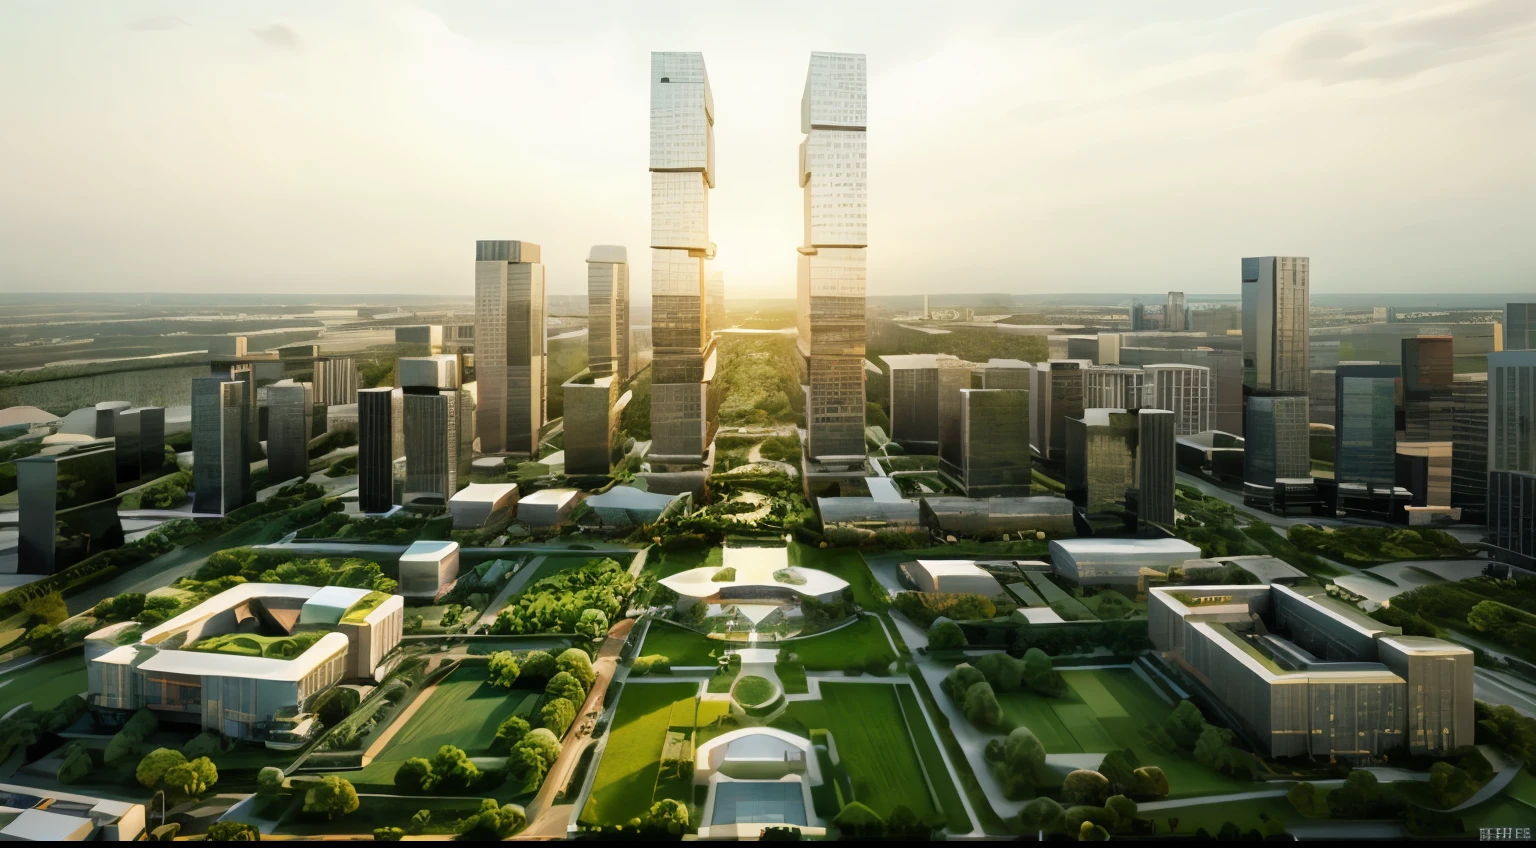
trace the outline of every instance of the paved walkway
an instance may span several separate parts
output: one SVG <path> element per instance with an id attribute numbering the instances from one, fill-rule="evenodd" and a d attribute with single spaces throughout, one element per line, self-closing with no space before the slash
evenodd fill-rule
<path id="1" fill-rule="evenodd" d="M 516 572 L 508 581 L 506 585 L 487 605 L 478 618 L 475 626 L 490 626 L 495 620 L 498 614 L 512 596 L 520 592 L 547 557 L 539 554 Z M 468 630 L 475 630 L 474 625 Z"/>

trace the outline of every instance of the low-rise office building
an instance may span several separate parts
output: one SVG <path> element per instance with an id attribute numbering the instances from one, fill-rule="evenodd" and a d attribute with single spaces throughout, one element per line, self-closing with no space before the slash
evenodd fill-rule
<path id="1" fill-rule="evenodd" d="M 457 579 L 459 568 L 459 543 L 452 541 L 417 541 L 408 547 L 399 561 L 399 576 L 400 594 L 404 597 L 429 601 L 437 598 Z"/>
<path id="2" fill-rule="evenodd" d="M 1265 755 L 1368 759 L 1405 746 L 1412 754 L 1443 754 L 1474 741 L 1472 652 L 1442 640 L 1407 636 L 1320 592 L 1273 584 L 1155 588 L 1149 591 L 1148 619 L 1150 639 L 1167 662 L 1194 680 L 1215 701 L 1224 717 Z"/>
<path id="3" fill-rule="evenodd" d="M 910 562 L 902 563 L 900 567 L 912 581 L 918 591 L 937 593 L 967 593 L 993 597 L 1004 594 L 1004 590 L 995 577 L 972 561 L 956 560 L 917 560 Z"/>
<path id="4" fill-rule="evenodd" d="M 80 561 L 91 553 L 119 546 L 125 538 L 118 512 L 116 449 L 110 438 L 45 446 L 39 454 L 16 460 L 18 507 L 18 572 L 25 574 L 51 575 Z"/>
<path id="5" fill-rule="evenodd" d="M 931 496 L 921 498 L 921 522 L 927 527 L 945 534 L 986 539 L 997 538 L 1003 535 L 1044 533 L 1054 537 L 1072 536 L 1075 532 L 1072 502 L 1064 498 L 1051 496 L 1037 496 L 1017 498 L 970 498 L 950 496 Z"/>
<path id="6" fill-rule="evenodd" d="M 522 497 L 518 505 L 518 520 L 522 523 L 537 527 L 555 526 L 564 522 L 580 499 L 581 493 L 575 489 L 545 489 Z"/>
<path id="7" fill-rule="evenodd" d="M 88 703 L 99 712 L 125 716 L 147 707 L 163 722 L 191 725 L 238 739 L 296 742 L 306 738 L 315 726 L 308 713 L 317 696 L 343 680 L 371 678 L 387 653 L 394 649 L 402 636 L 403 602 L 400 596 L 356 588 L 247 583 L 234 587 L 157 626 L 145 630 L 139 640 L 93 657 L 88 662 Z"/>
<path id="8" fill-rule="evenodd" d="M 516 483 L 471 483 L 455 494 L 449 501 L 449 508 L 453 518 L 454 529 L 476 529 L 490 526 L 509 519 L 516 512 L 519 488 Z"/>
<path id="9" fill-rule="evenodd" d="M 1082 538 L 1053 540 L 1048 544 L 1055 573 L 1084 586 L 1103 585 L 1137 586 L 1147 576 L 1144 571 L 1166 576 L 1169 568 L 1200 557 L 1200 549 L 1186 541 L 1170 538 L 1145 539 L 1135 538 Z"/>

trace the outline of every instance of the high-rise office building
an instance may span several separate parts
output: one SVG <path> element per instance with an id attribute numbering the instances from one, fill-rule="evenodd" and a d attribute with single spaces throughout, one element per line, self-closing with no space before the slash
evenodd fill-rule
<path id="1" fill-rule="evenodd" d="M 1511 302 L 1506 304 L 1504 319 L 1504 350 L 1510 351 L 1529 350 L 1536 350 L 1536 302 L 1527 302 L 1521 303 Z"/>
<path id="2" fill-rule="evenodd" d="M 1397 366 L 1343 364 L 1337 370 L 1334 471 L 1336 483 L 1389 489 L 1395 485 L 1396 437 L 1394 422 L 1394 399 L 1399 370 Z"/>
<path id="3" fill-rule="evenodd" d="M 866 61 L 862 54 L 813 52 L 811 58 L 802 103 L 799 181 L 804 196 L 804 242 L 798 252 L 797 295 L 800 328 L 799 348 L 805 364 L 807 456 L 820 462 L 864 461 L 864 358 L 866 340 L 867 154 Z"/>
<path id="4" fill-rule="evenodd" d="M 397 373 L 403 395 L 403 430 L 406 476 L 402 500 L 406 506 L 446 507 L 450 498 L 469 480 L 474 434 L 474 405 L 463 388 L 459 360 L 455 355 L 426 356 L 397 359 Z"/>
<path id="5" fill-rule="evenodd" d="M 386 513 L 402 499 L 404 482 L 404 392 L 399 388 L 380 387 L 360 390 L 357 394 L 358 417 L 358 493 L 360 510 L 365 513 Z"/>
<path id="6" fill-rule="evenodd" d="M 1169 291 L 1167 295 L 1167 300 L 1165 311 L 1164 330 L 1174 332 L 1183 332 L 1188 330 L 1185 293 Z"/>
<path id="7" fill-rule="evenodd" d="M 1336 366 L 1325 369 L 1312 369 L 1309 373 L 1309 423 L 1333 425 L 1336 415 L 1336 399 L 1337 379 Z"/>
<path id="8" fill-rule="evenodd" d="M 719 392 L 714 384 L 715 348 L 707 323 L 708 310 L 706 261 L 715 257 L 715 245 L 709 240 L 708 194 L 715 182 L 712 95 L 702 54 L 694 52 L 659 52 L 651 54 L 650 170 L 652 181 L 651 239 L 652 275 L 652 322 L 651 467 L 689 469 L 701 467 L 713 437 Z"/>
<path id="9" fill-rule="evenodd" d="M 913 354 L 882 356 L 888 387 L 888 403 L 891 426 L 890 438 L 899 443 L 908 453 L 937 453 L 939 436 L 939 361 L 945 355 Z"/>
<path id="10" fill-rule="evenodd" d="M 1081 360 L 1051 360 L 1037 364 L 1032 372 L 1031 400 L 1031 444 L 1035 454 L 1050 461 L 1061 462 L 1066 459 L 1066 419 L 1082 417 L 1084 407 L 1084 371 L 1091 363 Z"/>
<path id="11" fill-rule="evenodd" d="M 938 451 L 942 468 L 946 463 L 951 468 L 963 468 L 965 435 L 961 392 L 972 387 L 972 372 L 976 364 L 950 356 L 939 356 L 937 360 L 937 371 L 936 378 Z"/>
<path id="12" fill-rule="evenodd" d="M 594 375 L 615 374 L 622 383 L 630 377 L 630 358 L 629 275 L 626 247 L 611 245 L 599 245 L 592 248 L 587 259 L 588 275 L 588 367 Z"/>
<path id="13" fill-rule="evenodd" d="M 714 333 L 725 328 L 726 320 L 726 309 L 725 305 L 726 293 L 724 271 L 707 271 L 706 276 L 706 323 L 709 332 Z"/>
<path id="14" fill-rule="evenodd" d="M 544 267 L 540 262 L 540 247 L 525 241 L 480 241 L 476 243 L 475 284 L 476 345 L 475 350 L 475 376 L 478 389 L 476 426 L 483 453 L 538 456 L 540 431 L 545 421 L 547 384 L 546 361 L 547 346 Z"/>
<path id="15" fill-rule="evenodd" d="M 113 415 L 113 430 L 112 435 L 115 445 L 117 479 L 119 483 L 133 484 L 141 478 L 141 422 L 138 410 L 133 408 L 123 408 L 115 411 Z"/>
<path id="16" fill-rule="evenodd" d="M 268 407 L 268 427 L 267 450 L 269 478 L 273 483 L 299 478 L 308 478 L 308 447 L 313 435 L 314 384 L 284 380 L 267 387 Z"/>
<path id="17" fill-rule="evenodd" d="M 1138 301 L 1133 300 L 1129 308 L 1129 327 L 1132 332 L 1145 331 L 1146 325 L 1144 310 L 1144 305 Z"/>
<path id="18" fill-rule="evenodd" d="M 1455 375 L 1452 387 L 1453 415 L 1451 506 L 1461 510 L 1461 520 L 1470 523 L 1482 523 L 1486 520 L 1488 497 L 1488 375 L 1484 373 Z"/>
<path id="19" fill-rule="evenodd" d="M 1246 430 L 1244 449 L 1245 483 L 1272 489 L 1282 481 L 1301 481 L 1310 483 L 1310 468 L 1308 402 L 1306 395 L 1255 395 L 1248 398 Z"/>
<path id="20" fill-rule="evenodd" d="M 165 409 L 160 407 L 141 407 L 134 411 L 138 419 L 139 468 L 142 476 L 154 475 L 164 469 L 167 464 L 165 453 Z"/>
<path id="21" fill-rule="evenodd" d="M 126 401 L 103 401 L 95 404 L 96 422 L 94 434 L 96 438 L 116 437 L 116 424 L 119 417 L 131 408 L 131 404 Z"/>
<path id="22" fill-rule="evenodd" d="M 1083 368 L 1083 408 L 1114 408 L 1132 410 L 1142 408 L 1144 399 L 1146 374 L 1141 368 L 1125 366 L 1097 365 Z"/>
<path id="23" fill-rule="evenodd" d="M 1306 393 L 1308 389 L 1309 355 L 1309 260 L 1305 257 L 1271 257 L 1242 259 L 1242 277 L 1244 385 L 1249 392 Z"/>
<path id="24" fill-rule="evenodd" d="M 967 497 L 1027 497 L 1031 494 L 1032 462 L 1029 447 L 1029 395 L 1027 389 L 965 389 L 958 390 L 960 440 L 958 465 L 941 457 L 941 469 L 960 484 Z"/>
<path id="25" fill-rule="evenodd" d="M 612 374 L 599 376 L 585 370 L 562 385 L 564 409 L 564 441 L 565 469 L 567 474 L 609 474 L 620 455 L 619 419 L 630 395 L 626 393 L 621 401 L 618 378 Z"/>
<path id="26" fill-rule="evenodd" d="M 38 454 L 15 461 L 18 503 L 18 574 L 52 574 L 70 566 L 92 554 L 121 545 L 125 538 L 117 513 L 117 467 L 112 439 L 100 439 L 82 444 L 46 447 Z"/>
<path id="27" fill-rule="evenodd" d="M 1138 439 L 1136 449 L 1136 491 L 1134 510 L 1140 522 L 1152 522 L 1172 526 L 1175 522 L 1174 502 L 1176 457 L 1177 413 L 1169 410 L 1143 408 L 1137 412 Z"/>
<path id="28" fill-rule="evenodd" d="M 1120 364 L 1124 366 L 1142 366 L 1176 363 L 1204 366 L 1211 370 L 1211 428 L 1236 435 L 1241 435 L 1243 415 L 1242 355 L 1240 350 L 1220 350 L 1203 347 L 1195 349 L 1167 349 L 1147 347 L 1121 347 L 1120 352 Z"/>
<path id="29" fill-rule="evenodd" d="M 1018 389 L 1027 390 L 1031 388 L 1033 365 L 1017 359 L 1008 359 L 994 358 L 972 370 L 973 375 L 979 377 L 979 384 L 973 378 L 973 387 L 988 389 Z"/>
<path id="30" fill-rule="evenodd" d="M 1402 385 L 1404 418 L 1403 440 L 1407 442 L 1451 442 L 1454 412 L 1452 393 L 1454 378 L 1453 340 L 1451 336 L 1420 336 L 1402 340 Z"/>
<path id="31" fill-rule="evenodd" d="M 1532 503 L 1536 495 L 1536 349 L 1490 353 L 1488 359 L 1488 521 L 1490 544 L 1500 552 L 1500 558 L 1528 567 L 1536 563 L 1536 506 Z"/>
<path id="32" fill-rule="evenodd" d="M 193 512 L 222 515 L 246 504 L 249 483 L 248 414 L 250 400 L 247 381 L 214 375 L 192 379 L 191 418 L 193 460 Z"/>
<path id="33" fill-rule="evenodd" d="M 1145 366 L 1145 399 L 1142 405 L 1147 408 L 1167 410 L 1174 413 L 1175 435 L 1189 435 L 1213 429 L 1212 404 L 1212 371 L 1205 366 L 1178 364 L 1157 364 Z"/>

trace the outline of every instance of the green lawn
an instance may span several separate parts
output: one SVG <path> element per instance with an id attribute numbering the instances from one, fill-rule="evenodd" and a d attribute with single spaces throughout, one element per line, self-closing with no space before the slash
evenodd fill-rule
<path id="1" fill-rule="evenodd" d="M 83 694 L 89 686 L 83 653 L 77 650 L 56 659 L 50 659 L 0 677 L 0 715 L 4 715 L 24 703 L 31 702 L 34 709 L 43 710 L 51 709 L 69 696 Z"/>
<path id="2" fill-rule="evenodd" d="M 1176 837 L 1191 838 L 1201 827 L 1214 837 L 1224 822 L 1230 821 L 1239 826 L 1244 833 L 1261 825 L 1260 815 L 1265 814 L 1288 825 L 1306 821 L 1284 797 L 1230 801 L 1216 802 L 1149 813 L 1142 817 L 1154 820 L 1157 834 L 1165 837 L 1170 834 L 1169 818 L 1178 819 L 1177 829 L 1173 833 Z"/>
<path id="3" fill-rule="evenodd" d="M 775 696 L 777 689 L 774 684 L 765 678 L 753 675 L 741 677 L 734 685 L 732 692 L 733 696 L 737 702 L 744 706 L 758 706 L 766 703 Z"/>
<path id="4" fill-rule="evenodd" d="M 436 686 L 428 701 L 409 717 L 378 758 L 358 771 L 344 774 L 360 791 L 394 792 L 394 775 L 400 764 L 412 757 L 432 757 L 442 745 L 454 745 L 463 749 L 470 757 L 487 756 L 500 723 L 514 714 L 534 716 L 542 691 L 497 689 L 486 682 L 487 665 L 477 663 L 462 665 Z"/>
<path id="5" fill-rule="evenodd" d="M 774 724 L 807 737 L 813 728 L 825 728 L 831 733 L 841 761 L 849 772 L 853 784 L 855 799 L 887 818 L 897 806 L 906 806 L 921 818 L 936 812 L 924 781 L 921 760 L 905 726 L 895 686 L 855 683 L 822 683 L 823 701 L 790 701 L 788 712 Z"/>
<path id="6" fill-rule="evenodd" d="M 658 579 L 670 576 L 695 568 L 707 566 L 721 566 L 722 554 L 720 547 L 708 547 L 700 545 L 679 545 L 667 548 L 657 547 L 651 551 L 644 566 L 643 573 Z"/>
<path id="7" fill-rule="evenodd" d="M 949 829 L 961 833 L 968 832 L 972 826 L 959 791 L 951 779 L 938 743 L 923 716 L 918 697 L 910 685 L 897 685 L 896 692 L 906 718 L 908 729 L 915 743 L 920 760 L 933 785 L 943 811 L 949 823 Z"/>
<path id="8" fill-rule="evenodd" d="M 855 602 L 863 609 L 879 612 L 890 606 L 889 593 L 875 578 L 858 550 L 850 548 L 818 548 L 793 542 L 789 547 L 789 559 L 791 564 L 825 571 L 848 582 L 853 593 Z"/>
<path id="9" fill-rule="evenodd" d="M 675 704 L 694 701 L 698 690 L 695 683 L 632 683 L 624 687 L 598 768 L 591 795 L 581 817 L 582 821 L 606 825 L 626 823 L 631 818 L 644 816 L 651 806 L 664 742 Z"/>
<path id="10" fill-rule="evenodd" d="M 781 651 L 793 652 L 806 670 L 834 671 L 856 666 L 862 668 L 868 657 L 883 655 L 895 659 L 890 643 L 878 618 L 867 616 L 837 630 L 801 639 L 790 640 L 780 643 Z"/>
<path id="11" fill-rule="evenodd" d="M 1048 753 L 1104 753 L 1117 749 L 1132 749 L 1142 764 L 1162 767 L 1170 782 L 1170 798 L 1249 791 L 1255 787 L 1252 783 L 1232 779 L 1182 756 L 1155 752 L 1148 747 L 1141 728 L 1148 722 L 1163 722 L 1174 706 L 1163 699 L 1129 669 L 1063 670 L 1062 675 L 1073 691 L 1066 698 L 1053 698 L 1026 691 L 997 694 L 1006 716 L 1015 725 L 1028 727 L 1040 740 Z"/>
<path id="12" fill-rule="evenodd" d="M 672 666 L 714 666 L 728 644 L 722 640 L 713 640 L 698 632 L 661 620 L 653 620 L 645 636 L 639 656 L 661 655 L 670 658 Z"/>

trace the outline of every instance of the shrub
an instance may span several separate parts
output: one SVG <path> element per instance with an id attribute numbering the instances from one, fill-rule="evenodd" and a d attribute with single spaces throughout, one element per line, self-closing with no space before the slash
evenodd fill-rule
<path id="1" fill-rule="evenodd" d="M 168 792 L 181 797 L 193 798 L 201 795 L 216 784 L 218 780 L 217 768 L 208 757 L 200 757 L 172 767 L 165 772 L 161 783 Z"/>
<path id="2" fill-rule="evenodd" d="M 895 607 L 920 627 L 930 627 L 938 617 L 944 617 L 957 621 L 968 621 L 988 619 L 997 615 L 997 608 L 992 600 L 980 594 L 968 593 L 909 592 L 898 593 L 894 601 Z"/>
<path id="3" fill-rule="evenodd" d="M 1071 803 L 1075 805 L 1094 807 L 1102 805 L 1108 796 L 1109 782 L 1100 772 L 1084 769 L 1078 769 L 1068 774 L 1063 783 L 1063 796 Z"/>
<path id="4" fill-rule="evenodd" d="M 556 659 L 556 667 L 559 672 L 565 672 L 576 678 L 580 683 L 584 694 L 593 685 L 596 679 L 596 673 L 586 652 L 578 648 L 571 648 L 562 652 Z"/>
<path id="5" fill-rule="evenodd" d="M 972 685 L 967 691 L 962 708 L 966 718 L 979 727 L 1002 727 L 1005 721 L 1002 709 L 990 684 L 983 681 Z"/>
<path id="6" fill-rule="evenodd" d="M 966 694 L 974 684 L 986 681 L 986 677 L 978 669 L 967 663 L 959 663 L 942 681 L 940 687 L 945 694 L 958 703 L 963 701 Z"/>
<path id="7" fill-rule="evenodd" d="M 405 835 L 405 831 L 398 827 L 380 827 L 373 830 L 372 834 L 375 841 L 402 841 Z M 328 475 L 331 476 L 341 476 L 339 475 Z"/>
<path id="8" fill-rule="evenodd" d="M 460 832 L 465 839 L 477 841 L 499 841 L 508 838 L 526 825 L 527 817 L 523 807 L 513 804 L 498 805 L 495 799 L 487 798 L 482 800 L 478 812 L 464 820 Z"/>
<path id="9" fill-rule="evenodd" d="M 355 788 L 348 780 L 334 775 L 328 775 L 311 785 L 304 795 L 303 811 L 309 813 L 324 813 L 327 819 L 333 819 L 339 815 L 345 815 L 357 810 L 360 804 Z"/>
<path id="10" fill-rule="evenodd" d="M 1020 812 L 1020 823 L 1026 832 L 1042 832 L 1049 834 L 1062 832 L 1065 825 L 1065 811 L 1056 801 L 1047 797 L 1039 797 L 1024 805 Z"/>
<path id="11" fill-rule="evenodd" d="M 670 835 L 680 835 L 687 829 L 689 822 L 688 809 L 682 802 L 668 798 L 653 803 L 644 820 L 644 824 L 647 829 L 664 832 Z"/>
<path id="12" fill-rule="evenodd" d="M 966 639 L 963 632 L 957 623 L 949 619 L 939 618 L 930 628 L 928 634 L 929 649 L 940 650 L 946 650 L 963 648 L 966 644 Z"/>
<path id="13" fill-rule="evenodd" d="M 258 772 L 257 781 L 257 791 L 260 796 L 275 796 L 281 792 L 285 777 L 282 769 L 272 766 L 265 766 Z"/>
<path id="14" fill-rule="evenodd" d="M 493 686 L 504 689 L 511 689 L 516 684 L 521 672 L 518 662 L 511 651 L 499 651 L 492 654 L 488 661 L 488 682 Z"/>
<path id="15" fill-rule="evenodd" d="M 498 728 L 492 747 L 493 752 L 506 753 L 530 731 L 530 723 L 522 717 L 513 715 L 504 720 Z"/>
<path id="16" fill-rule="evenodd" d="M 141 760 L 135 770 L 135 778 L 140 785 L 152 790 L 159 789 L 168 770 L 187 762 L 186 758 L 181 752 L 174 749 L 158 748 L 145 755 Z"/>
<path id="17" fill-rule="evenodd" d="M 230 821 L 217 821 L 209 826 L 204 837 L 204 841 L 261 841 L 260 830 L 252 824 Z"/>
<path id="18" fill-rule="evenodd" d="M 210 732 L 203 732 L 194 737 L 181 747 L 181 753 L 188 759 L 194 759 L 198 757 L 207 757 L 219 754 L 223 749 L 223 743 L 219 736 Z"/>
<path id="19" fill-rule="evenodd" d="M 1034 794 L 1034 786 L 1040 779 L 1046 760 L 1045 749 L 1033 732 L 1024 726 L 1011 730 L 996 753 L 1000 762 L 997 768 L 1004 788 L 1005 795 L 1011 799 L 1030 797 Z"/>
<path id="20" fill-rule="evenodd" d="M 563 737 L 576 716 L 576 707 L 571 701 L 564 698 L 556 698 L 546 703 L 541 710 L 540 717 L 542 726 L 549 729 L 557 737 Z"/>
<path id="21" fill-rule="evenodd" d="M 73 742 L 66 746 L 63 758 L 56 772 L 56 778 L 60 784 L 71 785 L 84 779 L 92 771 L 92 762 L 89 752 L 82 743 Z"/>
<path id="22" fill-rule="evenodd" d="M 585 703 L 586 695 L 585 687 L 573 676 L 569 672 L 561 671 L 551 678 L 545 688 L 546 695 L 552 699 L 565 699 L 575 703 Z"/>
<path id="23" fill-rule="evenodd" d="M 420 757 L 413 757 L 408 759 L 398 767 L 394 777 L 394 783 L 397 788 L 412 792 L 429 791 L 432 785 L 432 770 L 430 761 Z"/>
<path id="24" fill-rule="evenodd" d="M 630 673 L 633 676 L 642 676 L 652 673 L 669 673 L 671 669 L 670 660 L 666 655 L 649 655 L 636 658 L 633 662 Z"/>
<path id="25" fill-rule="evenodd" d="M 430 765 L 432 788 L 449 792 L 465 791 L 471 788 L 480 778 L 480 771 L 463 749 L 450 745 L 442 745 L 432 759 Z"/>
<path id="26" fill-rule="evenodd" d="M 1310 782 L 1298 782 L 1288 790 L 1287 797 L 1293 808 L 1299 813 L 1306 816 L 1313 816 L 1316 812 L 1316 806 L 1317 796 L 1315 788 Z"/>
<path id="27" fill-rule="evenodd" d="M 560 742 L 548 728 L 539 728 L 531 731 L 522 738 L 513 748 L 508 764 L 509 769 L 524 781 L 523 792 L 537 791 L 549 769 L 558 758 L 560 751 Z"/>
<path id="28" fill-rule="evenodd" d="M 540 650 L 533 650 L 522 656 L 520 678 L 533 682 L 547 682 L 558 670 L 555 658 L 547 652 Z"/>

